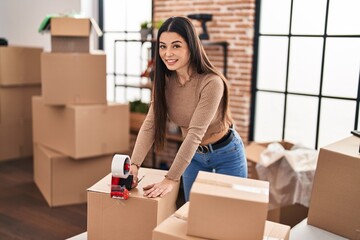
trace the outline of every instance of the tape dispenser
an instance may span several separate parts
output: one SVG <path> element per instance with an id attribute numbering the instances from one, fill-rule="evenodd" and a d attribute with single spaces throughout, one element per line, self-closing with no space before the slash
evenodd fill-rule
<path id="1" fill-rule="evenodd" d="M 114 198 L 127 200 L 129 197 L 129 190 L 131 190 L 132 183 L 133 179 L 133 175 L 130 175 L 130 165 L 131 167 L 130 157 L 127 155 L 115 154 L 112 160 L 111 169 L 112 176 L 111 181 L 111 189 L 110 194 L 111 198 Z"/>

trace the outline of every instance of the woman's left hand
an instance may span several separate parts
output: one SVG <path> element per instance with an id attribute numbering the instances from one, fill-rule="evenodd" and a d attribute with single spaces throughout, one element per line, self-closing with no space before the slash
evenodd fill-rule
<path id="1" fill-rule="evenodd" d="M 176 181 L 165 178 L 162 181 L 157 183 L 146 186 L 143 188 L 144 192 L 144 196 L 146 196 L 150 198 L 161 197 L 165 196 L 168 193 L 172 191 L 177 182 Z"/>

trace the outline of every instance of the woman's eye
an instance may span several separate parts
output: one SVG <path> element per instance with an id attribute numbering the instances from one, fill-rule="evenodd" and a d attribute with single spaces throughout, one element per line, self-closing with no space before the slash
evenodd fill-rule
<path id="1" fill-rule="evenodd" d="M 173 48 L 180 48 L 180 45 L 174 45 Z"/>
<path id="2" fill-rule="evenodd" d="M 159 48 L 161 49 L 165 49 L 166 48 L 165 45 L 160 45 Z"/>

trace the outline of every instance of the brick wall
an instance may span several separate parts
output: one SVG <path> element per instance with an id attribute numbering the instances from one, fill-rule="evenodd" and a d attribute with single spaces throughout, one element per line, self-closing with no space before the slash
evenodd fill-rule
<path id="1" fill-rule="evenodd" d="M 250 106 L 251 74 L 253 39 L 253 34 L 255 7 L 255 0 L 158 0 L 153 0 L 154 14 L 154 21 L 164 20 L 172 16 L 186 16 L 193 13 L 208 13 L 213 14 L 213 20 L 206 23 L 210 37 L 210 41 L 226 41 L 229 43 L 228 50 L 228 60 L 227 77 L 230 83 L 230 101 L 232 114 L 236 123 L 236 127 L 246 144 L 249 130 Z M 222 72 L 223 68 L 223 52 L 221 47 L 217 46 L 205 47 L 210 59 Z M 166 162 L 170 165 L 177 148 L 177 143 L 168 143 L 167 151 L 157 154 L 157 163 Z M 199 32 L 202 32 L 200 22 L 193 20 L 193 22 Z"/>

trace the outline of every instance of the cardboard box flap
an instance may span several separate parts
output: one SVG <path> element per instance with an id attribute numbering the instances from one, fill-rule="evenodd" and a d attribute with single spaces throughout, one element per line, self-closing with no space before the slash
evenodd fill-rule
<path id="1" fill-rule="evenodd" d="M 247 160 L 250 161 L 257 163 L 260 161 L 260 154 L 265 150 L 266 150 L 268 145 L 272 143 L 277 143 L 281 144 L 284 148 L 286 150 L 290 150 L 294 145 L 295 144 L 285 141 L 275 141 L 271 142 L 253 142 L 249 143 L 246 147 L 246 152 Z"/>
<path id="2" fill-rule="evenodd" d="M 253 142 L 250 143 L 250 144 L 246 146 L 246 153 L 247 159 L 253 162 L 258 163 L 260 160 L 260 156 L 261 152 L 263 152 L 266 148 L 267 147 L 260 144 Z"/>
<path id="3" fill-rule="evenodd" d="M 188 218 L 189 207 L 190 203 L 188 202 L 187 202 L 177 210 L 174 214 L 175 217 L 180 219 L 187 220 Z"/>
<path id="4" fill-rule="evenodd" d="M 359 158 L 360 161 L 359 154 L 360 138 L 359 138 L 355 136 L 351 136 L 342 140 L 323 147 L 323 149 L 336 153 L 356 158 Z"/>
<path id="5" fill-rule="evenodd" d="M 202 194 L 217 196 L 221 190 L 221 196 L 233 198 L 246 199 L 251 201 L 262 202 L 268 203 L 269 199 L 269 182 L 265 181 L 256 180 L 230 176 L 222 174 L 217 174 L 201 171 L 198 174 L 193 187 Z"/>
<path id="6" fill-rule="evenodd" d="M 289 239 L 290 231 L 290 226 L 277 223 L 269 221 L 266 221 L 264 233 L 264 240 L 267 239 L 271 239 L 276 240 L 274 239 L 282 240 Z"/>
<path id="7" fill-rule="evenodd" d="M 52 14 L 46 16 L 41 23 L 38 32 L 43 33 L 41 32 L 46 32 L 50 31 L 52 36 L 89 36 L 90 32 L 90 27 L 92 26 L 97 35 L 101 37 L 103 34 L 100 28 L 95 19 L 82 17 L 81 15 L 66 15 Z M 51 25 L 55 25 L 52 28 Z"/>

